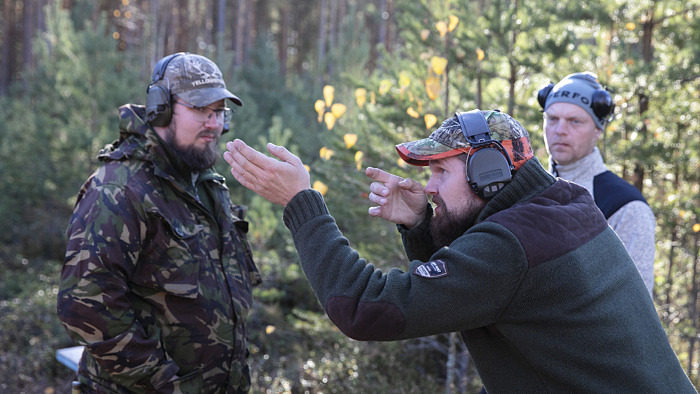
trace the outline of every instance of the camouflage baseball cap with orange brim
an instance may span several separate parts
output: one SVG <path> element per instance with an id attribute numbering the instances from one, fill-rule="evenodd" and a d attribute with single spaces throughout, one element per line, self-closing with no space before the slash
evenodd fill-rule
<path id="1" fill-rule="evenodd" d="M 427 166 L 430 160 L 436 160 L 470 152 L 471 146 L 463 134 L 458 118 L 454 116 L 447 119 L 427 138 L 396 145 L 397 152 L 403 160 L 409 164 L 417 166 Z M 516 170 L 520 168 L 526 161 L 534 157 L 527 132 L 521 124 L 508 115 L 497 111 L 481 111 L 485 118 L 489 128 L 492 139 L 500 142 L 509 155 Z"/>
<path id="2" fill-rule="evenodd" d="M 215 63 L 203 56 L 188 53 L 173 58 L 167 65 L 163 79 L 167 79 L 172 94 L 195 106 L 204 107 L 223 99 L 229 99 L 238 106 L 242 106 L 242 101 L 227 89 L 221 71 Z"/>

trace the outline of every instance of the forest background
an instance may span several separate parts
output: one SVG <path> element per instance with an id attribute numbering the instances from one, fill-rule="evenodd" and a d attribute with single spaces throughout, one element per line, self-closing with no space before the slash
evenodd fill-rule
<path id="1" fill-rule="evenodd" d="M 371 165 L 425 182 L 426 172 L 398 161 L 393 144 L 424 137 L 457 110 L 498 108 L 519 120 L 528 130 L 538 158 L 546 165 L 537 92 L 543 85 L 573 72 L 591 70 L 612 90 L 617 110 L 600 146 L 608 167 L 641 189 L 657 217 L 654 301 L 660 318 L 678 358 L 697 388 L 698 382 L 698 320 L 700 225 L 700 17 L 700 0 L 551 2 L 543 0 L 98 0 L 3 0 L 0 9 L 0 257 L 0 388 L 3 392 L 68 393 L 72 372 L 55 360 L 55 350 L 73 345 L 54 313 L 57 284 L 65 247 L 64 232 L 80 185 L 97 166 L 96 151 L 118 137 L 117 106 L 126 103 L 143 103 L 153 66 L 164 55 L 183 50 L 211 57 L 222 69 L 230 89 L 244 100 L 222 142 L 239 137 L 260 150 L 268 140 L 288 147 L 308 165 L 315 188 L 323 193 L 340 227 L 359 253 L 381 269 L 408 266 L 394 226 L 367 215 L 369 182 L 362 170 Z M 233 201 L 250 206 L 250 240 L 265 283 L 255 290 L 256 305 L 250 323 L 254 392 L 478 392 L 481 383 L 460 340 L 451 334 L 391 343 L 357 342 L 344 337 L 329 323 L 305 280 L 288 233 L 281 221 L 281 210 L 238 185 L 221 159 L 216 167 L 227 176 Z"/>

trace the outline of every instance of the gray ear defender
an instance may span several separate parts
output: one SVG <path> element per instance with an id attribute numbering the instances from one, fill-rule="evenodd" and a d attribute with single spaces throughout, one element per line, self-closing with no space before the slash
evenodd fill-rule
<path id="1" fill-rule="evenodd" d="M 170 123 L 172 116 L 172 112 L 173 102 L 168 79 L 164 77 L 168 65 L 174 58 L 188 53 L 185 52 L 174 53 L 161 59 L 154 68 L 151 82 L 147 88 L 146 106 L 146 113 L 145 120 L 153 126 L 164 127 Z"/>
<path id="2" fill-rule="evenodd" d="M 514 167 L 508 154 L 499 141 L 492 140 L 487 122 L 481 111 L 477 109 L 467 112 L 459 112 L 455 114 L 458 120 L 464 136 L 471 147 L 468 156 L 466 170 L 467 180 L 474 192 L 482 198 L 487 199 L 491 198 L 501 190 L 511 181 Z"/>

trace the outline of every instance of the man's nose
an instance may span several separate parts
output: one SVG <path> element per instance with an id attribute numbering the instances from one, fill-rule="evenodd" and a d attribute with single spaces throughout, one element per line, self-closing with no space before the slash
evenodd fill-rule
<path id="1" fill-rule="evenodd" d="M 424 188 L 424 193 L 429 195 L 433 195 L 437 194 L 437 189 L 435 186 L 435 181 L 434 183 L 431 177 Z"/>
<path id="2" fill-rule="evenodd" d="M 215 113 L 212 110 L 204 123 L 205 126 L 209 128 L 216 128 L 222 124 L 222 123 Z"/>

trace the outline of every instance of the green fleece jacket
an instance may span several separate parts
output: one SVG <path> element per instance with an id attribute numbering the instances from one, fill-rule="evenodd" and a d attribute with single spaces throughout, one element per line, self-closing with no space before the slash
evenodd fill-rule
<path id="1" fill-rule="evenodd" d="M 292 234 L 305 274 L 330 319 L 349 337 L 360 340 L 395 340 L 460 331 L 489 393 L 512 392 L 696 392 L 677 360 L 658 318 L 653 303 L 630 257 L 586 190 L 574 184 L 551 177 L 536 159 L 531 159 L 516 173 L 511 183 L 486 205 L 475 225 L 447 247 L 434 247 L 428 231 L 428 219 L 415 229 L 400 229 L 408 257 L 412 260 L 406 270 L 396 268 L 383 272 L 361 258 L 339 231 L 320 194 L 312 190 L 301 191 L 285 208 L 284 219 Z"/>

